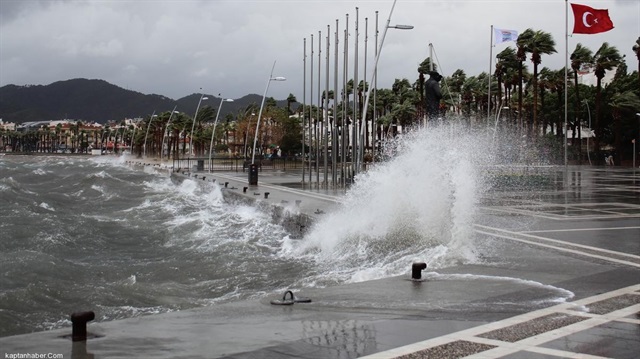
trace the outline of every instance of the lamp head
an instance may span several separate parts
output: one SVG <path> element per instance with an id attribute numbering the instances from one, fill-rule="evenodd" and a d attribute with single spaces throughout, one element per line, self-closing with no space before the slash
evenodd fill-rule
<path id="1" fill-rule="evenodd" d="M 271 78 L 270 80 L 275 81 L 286 81 L 286 78 L 284 77 L 273 77 L 275 78 Z"/>
<path id="2" fill-rule="evenodd" d="M 391 28 L 403 30 L 410 30 L 414 28 L 414 26 L 410 25 L 395 25 L 393 26 L 389 26 L 389 28 Z"/>
<path id="3" fill-rule="evenodd" d="M 203 97 L 202 100 L 208 100 L 208 97 Z"/>
<path id="4" fill-rule="evenodd" d="M 225 99 L 222 101 L 227 102 L 232 102 L 235 100 L 231 99 Z"/>

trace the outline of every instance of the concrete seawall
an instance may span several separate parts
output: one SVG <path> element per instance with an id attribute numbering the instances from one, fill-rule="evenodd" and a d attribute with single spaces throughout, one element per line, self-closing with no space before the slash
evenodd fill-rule
<path id="1" fill-rule="evenodd" d="M 283 199 L 292 197 L 273 189 L 260 188 L 259 186 L 249 186 L 239 180 L 228 176 L 211 174 L 203 174 L 183 172 L 182 173 L 172 172 L 170 176 L 173 183 L 180 183 L 188 179 L 193 180 L 201 186 L 205 187 L 218 186 L 222 194 L 225 201 L 231 203 L 243 203 L 258 208 L 263 211 L 270 214 L 273 222 L 283 226 L 290 234 L 294 238 L 301 238 L 310 227 L 316 218 L 313 214 L 305 213 L 301 207 L 302 201 L 310 199 L 304 199 L 304 195 L 299 195 L 300 199 Z"/>

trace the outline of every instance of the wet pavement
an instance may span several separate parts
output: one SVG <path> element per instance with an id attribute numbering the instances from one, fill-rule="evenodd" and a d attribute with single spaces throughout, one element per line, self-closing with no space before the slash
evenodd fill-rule
<path id="1" fill-rule="evenodd" d="M 322 289 L 292 288 L 296 295 L 312 298 L 312 302 L 281 306 L 270 305 L 270 300 L 281 299 L 284 293 L 274 293 L 260 300 L 239 301 L 199 309 L 90 324 L 87 330 L 100 337 L 74 344 L 61 336 L 69 334 L 67 329 L 0 338 L 0 355 L 26 353 L 61 354 L 66 358 L 143 358 L 357 358 L 637 358 L 640 351 L 640 170 L 571 167 L 566 175 L 561 167 L 543 169 L 551 182 L 532 191 L 519 188 L 489 192 L 481 200 L 481 212 L 476 224 L 477 242 L 495 249 L 486 254 L 481 263 L 422 271 L 422 280 L 412 282 L 408 265 L 407 275 Z M 188 177 L 220 186 L 226 198 L 251 202 L 273 213 L 275 218 L 302 235 L 315 220 L 340 205 L 345 191 L 300 186 L 301 173 L 261 172 L 258 186 L 247 186 L 247 173 L 173 173 L 176 181 Z"/>

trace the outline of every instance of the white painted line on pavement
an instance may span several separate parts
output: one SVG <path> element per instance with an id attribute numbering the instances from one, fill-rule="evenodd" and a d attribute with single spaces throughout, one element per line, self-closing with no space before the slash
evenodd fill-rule
<path id="1" fill-rule="evenodd" d="M 640 309 L 640 304 L 633 305 L 616 311 L 579 322 L 512 343 L 478 337 L 477 336 L 494 330 L 501 329 L 555 313 L 565 313 L 570 308 L 583 306 L 625 294 L 636 294 L 640 288 L 640 284 L 638 284 L 574 301 L 562 303 L 554 306 L 534 311 L 491 323 L 475 327 L 419 342 L 362 357 L 364 359 L 390 359 L 460 340 L 469 341 L 499 346 L 496 348 L 473 355 L 467 358 L 496 358 L 523 350 L 552 355 L 557 355 L 570 358 L 602 358 L 597 356 L 566 352 L 559 350 L 537 347 L 539 345 L 552 340 L 634 314 Z M 579 315 L 581 312 L 576 312 L 572 315 Z"/>
<path id="2" fill-rule="evenodd" d="M 599 252 L 604 253 L 627 257 L 640 260 L 640 256 L 621 252 L 614 251 L 596 247 L 580 244 L 539 236 L 529 234 L 522 232 L 515 232 L 503 229 L 487 226 L 477 224 L 474 226 L 496 232 L 496 234 L 494 234 L 487 232 L 483 232 L 477 231 L 484 234 L 492 235 L 497 235 L 497 233 L 504 233 L 508 235 L 520 237 L 520 236 L 535 239 L 546 241 L 554 243 L 567 245 Z M 539 242 L 531 242 L 517 238 L 501 236 L 501 238 L 524 241 L 535 244 Z M 580 253 L 597 257 L 598 256 L 573 250 L 568 250 L 574 253 Z M 556 247 L 552 247 L 563 250 L 567 250 L 566 248 Z M 640 266 L 640 264 L 634 264 L 634 266 Z"/>
<path id="3" fill-rule="evenodd" d="M 640 226 L 636 226 L 632 227 L 622 227 L 590 228 L 586 228 L 566 229 L 544 230 L 524 231 L 518 233 L 543 233 L 564 232 L 568 232 L 591 231 L 598 231 L 619 230 L 640 229 Z"/>
<path id="4" fill-rule="evenodd" d="M 598 255 L 587 253 L 580 251 L 568 248 L 554 246 L 549 244 L 545 244 L 537 242 L 520 239 L 494 233 L 480 231 L 476 229 L 476 232 L 500 238 L 512 240 L 543 247 L 555 249 L 561 251 L 577 254 L 582 256 L 586 256 L 603 260 L 640 268 L 640 264 L 617 259 Z"/>

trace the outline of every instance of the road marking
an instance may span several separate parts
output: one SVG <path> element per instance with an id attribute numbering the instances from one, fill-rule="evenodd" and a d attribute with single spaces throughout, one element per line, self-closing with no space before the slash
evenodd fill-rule
<path id="1" fill-rule="evenodd" d="M 633 218 L 640 217 L 640 206 L 632 204 L 618 202 L 596 203 L 569 204 L 532 201 L 527 201 L 528 205 L 502 206 L 495 207 L 487 206 L 480 207 L 480 209 L 503 213 L 524 215 L 558 221 L 588 219 L 592 220 L 599 219 L 624 218 Z M 562 211 L 557 209 L 554 211 L 579 212 L 573 215 L 549 212 L 544 212 L 550 208 L 565 208 Z M 601 214 L 579 215 L 580 211 L 594 211 Z M 639 213 L 620 213 L 619 210 L 637 210 Z"/>
<path id="2" fill-rule="evenodd" d="M 390 359 L 414 353 L 441 345 L 461 340 L 498 346 L 496 348 L 484 351 L 465 358 L 496 358 L 522 351 L 526 351 L 569 358 L 604 358 L 597 356 L 554 349 L 539 347 L 541 344 L 613 321 L 617 321 L 636 313 L 640 310 L 640 304 L 633 305 L 602 315 L 591 314 L 589 319 L 526 338 L 514 343 L 479 337 L 477 336 L 498 329 L 502 329 L 548 315 L 557 313 L 575 315 L 580 315 L 584 313 L 570 310 L 572 308 L 577 308 L 625 294 L 640 295 L 640 284 L 639 284 L 596 295 L 571 302 L 567 302 L 516 316 L 499 321 L 486 324 L 434 338 L 400 347 L 362 357 L 364 359 Z"/>
<path id="3" fill-rule="evenodd" d="M 474 226 L 488 230 L 493 231 L 494 233 L 476 230 L 477 232 L 489 235 L 501 236 L 501 238 L 517 240 L 526 242 L 569 251 L 573 253 L 577 253 L 602 258 L 607 258 L 566 248 L 553 246 L 531 241 L 529 241 L 519 238 L 514 238 L 519 236 L 546 241 L 559 244 L 586 249 L 593 251 L 625 257 L 629 257 L 631 259 L 635 259 L 640 260 L 640 256 L 626 253 L 609 250 L 601 248 L 568 242 L 545 237 L 532 235 L 527 233 L 517 232 L 477 224 Z M 625 262 L 611 258 L 607 259 L 620 263 Z M 498 233 L 503 233 L 516 237 L 508 237 L 505 235 L 498 235 Z M 634 266 L 640 266 L 638 263 L 633 263 Z"/>
<path id="4" fill-rule="evenodd" d="M 590 231 L 619 230 L 640 229 L 640 226 L 633 226 L 631 227 L 609 227 L 603 228 L 605 227 L 597 228 L 589 228 L 567 229 L 545 230 L 524 231 L 518 233 L 542 233 L 565 232 L 569 232 Z"/>

